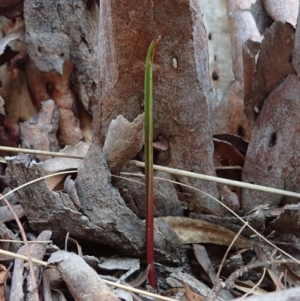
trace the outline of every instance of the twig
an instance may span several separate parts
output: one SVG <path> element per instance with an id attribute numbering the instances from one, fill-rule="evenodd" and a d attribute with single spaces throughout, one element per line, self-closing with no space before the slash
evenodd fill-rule
<path id="1" fill-rule="evenodd" d="M 242 268 L 235 272 L 223 283 L 223 287 L 230 288 L 229 286 L 229 282 L 234 284 L 234 280 L 245 272 L 251 269 L 259 268 L 264 267 L 270 267 L 271 265 L 290 264 L 295 264 L 295 260 L 288 260 L 284 259 L 282 260 L 274 260 L 263 262 L 257 262 L 247 266 L 242 267 Z M 124 289 L 130 291 L 161 300 L 166 301 L 177 301 L 177 300 L 170 298 L 151 293 L 145 291 L 130 287 L 110 281 L 106 280 L 102 279 L 106 284 Z M 0 254 L 7 255 L 15 258 L 19 258 L 24 260 L 28 260 L 28 257 L 18 254 L 12 252 L 6 251 L 0 249 Z M 48 263 L 44 261 L 38 260 L 34 258 L 31 258 L 33 262 L 42 266 L 47 267 Z"/>
<path id="2" fill-rule="evenodd" d="M 230 250 L 237 239 L 240 235 L 241 233 L 248 224 L 248 220 L 241 228 L 235 236 L 234 238 L 228 247 L 225 253 L 219 266 L 219 267 L 218 271 L 216 275 L 216 279 L 219 278 L 222 268 L 223 265 L 225 261 Z"/>
<path id="3" fill-rule="evenodd" d="M 266 273 L 266 269 L 264 266 L 262 275 L 260 279 L 250 290 L 251 291 L 249 291 L 240 298 L 243 299 L 247 297 L 249 295 L 254 292 L 256 288 L 260 285 L 264 278 Z"/>
<path id="4" fill-rule="evenodd" d="M 283 279 L 284 274 L 285 273 L 281 272 L 277 280 L 276 287 L 276 291 L 282 290 L 280 288 L 280 286 L 282 277 Z"/>
<path id="5" fill-rule="evenodd" d="M 33 266 L 32 258 L 29 247 L 27 238 L 23 227 L 18 217 L 10 203 L 7 200 L 0 192 L 0 199 L 2 199 L 11 212 L 17 224 L 21 234 L 24 243 L 28 258 L 29 271 L 32 283 L 32 287 L 33 297 L 35 301 L 39 301 L 38 288 Z"/>
<path id="6" fill-rule="evenodd" d="M 295 263 L 294 261 L 286 260 L 272 260 L 270 261 L 263 261 L 255 262 L 255 263 L 244 266 L 234 272 L 229 276 L 225 282 L 221 281 L 222 280 L 218 281 L 212 290 L 207 297 L 207 301 L 213 301 L 219 293 L 224 288 L 228 290 L 234 287 L 234 284 L 235 280 L 249 270 L 260 268 L 268 268 L 272 265 L 276 265 L 290 263 L 296 264 Z"/>
<path id="7" fill-rule="evenodd" d="M 114 282 L 102 279 L 108 285 L 124 289 L 125 290 L 140 294 L 146 296 L 152 297 L 159 300 L 168 301 L 176 301 L 178 300 L 162 296 L 156 294 L 141 290 Z M 28 261 L 28 257 L 26 256 L 11 252 L 2 250 L 0 248 L 0 254 L 1 254 L 21 259 Z M 48 263 L 34 258 L 32 258 L 32 262 L 33 262 L 42 266 L 47 267 L 48 267 Z"/>
<path id="8" fill-rule="evenodd" d="M 30 252 L 27 239 L 25 233 L 25 232 L 17 215 L 10 204 L 6 199 L 7 196 L 20 189 L 31 184 L 39 181 L 46 178 L 52 177 L 56 175 L 63 174 L 71 173 L 74 171 L 69 171 L 65 172 L 62 172 L 45 176 L 39 178 L 26 183 L 10 191 L 4 195 L 0 195 L 0 200 L 2 200 L 3 199 L 7 206 L 11 211 L 15 219 L 20 230 L 21 235 L 25 245 L 26 251 L 29 259 L 29 269 L 33 287 L 33 294 L 35 301 L 39 301 L 37 283 L 33 267 L 33 263 Z"/>
<path id="9" fill-rule="evenodd" d="M 222 206 L 225 208 L 232 214 L 240 220 L 243 224 L 248 223 L 242 219 L 241 217 L 228 207 L 217 199 L 212 196 L 211 195 L 192 186 L 175 181 L 163 178 L 158 177 L 154 177 L 154 179 L 159 179 L 163 181 L 167 181 L 173 183 L 177 185 L 188 187 L 191 189 L 193 189 L 200 192 L 216 201 L 217 202 Z M 250 225 L 248 224 L 247 227 L 251 229 L 254 233 L 263 239 L 263 240 L 286 256 L 295 261 L 296 263 L 300 264 L 300 261 L 291 255 L 281 249 L 275 245 L 263 236 L 256 230 Z M 132 173 L 132 175 L 137 176 L 142 176 L 140 177 L 144 176 L 140 174 L 136 174 Z M 123 172 L 120 174 L 130 174 L 128 173 L 123 173 Z"/>

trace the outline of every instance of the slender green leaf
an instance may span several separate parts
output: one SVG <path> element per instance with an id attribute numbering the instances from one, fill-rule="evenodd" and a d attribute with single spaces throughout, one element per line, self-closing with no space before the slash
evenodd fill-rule
<path id="1" fill-rule="evenodd" d="M 154 261 L 154 210 L 153 187 L 153 81 L 152 77 L 153 73 L 153 61 L 154 51 L 157 44 L 160 38 L 160 36 L 157 40 L 153 40 L 150 45 L 148 51 L 146 61 L 145 76 L 144 85 L 145 101 L 144 106 L 145 118 L 144 129 L 145 141 L 144 145 L 145 155 L 145 185 L 146 207 L 146 241 L 147 263 L 150 267 L 149 272 L 149 282 L 152 287 L 156 289 L 156 279 Z"/>

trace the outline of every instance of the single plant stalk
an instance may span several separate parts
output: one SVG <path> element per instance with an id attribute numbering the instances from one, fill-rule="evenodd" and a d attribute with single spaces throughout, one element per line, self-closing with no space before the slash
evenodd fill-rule
<path id="1" fill-rule="evenodd" d="M 160 36 L 157 40 L 153 40 L 150 45 L 147 53 L 144 84 L 145 101 L 144 106 L 144 113 L 145 117 L 144 128 L 144 135 L 145 143 L 144 141 L 145 161 L 145 186 L 146 208 L 146 245 L 147 263 L 150 267 L 148 276 L 149 280 L 149 284 L 156 290 L 156 276 L 154 262 L 154 215 L 153 170 L 153 81 L 152 77 L 153 71 L 153 66 L 152 68 L 155 47 L 158 42 L 160 38 Z"/>

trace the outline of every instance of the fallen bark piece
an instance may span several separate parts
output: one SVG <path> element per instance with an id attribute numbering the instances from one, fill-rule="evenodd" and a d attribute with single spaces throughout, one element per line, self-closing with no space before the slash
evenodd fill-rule
<path id="1" fill-rule="evenodd" d="M 169 277 L 168 281 L 177 280 L 175 281 L 179 284 L 175 287 L 182 287 L 185 285 L 183 284 L 188 284 L 190 288 L 191 288 L 197 293 L 203 296 L 208 296 L 211 290 L 206 284 L 196 279 L 196 278 L 189 274 L 180 272 L 173 272 Z M 228 300 L 221 297 L 222 296 L 217 296 L 216 299 L 218 301 L 223 301 Z"/>
<path id="2" fill-rule="evenodd" d="M 300 214 L 300 204 L 290 204 L 292 205 L 287 205 L 283 207 L 283 211 L 275 220 L 270 223 L 271 227 L 281 232 L 286 233 L 298 235 L 299 230 Z"/>
<path id="3" fill-rule="evenodd" d="M 112 120 L 109 126 L 108 131 L 103 148 L 103 152 L 109 168 L 112 173 L 118 173 L 118 170 L 130 159 L 131 159 L 142 149 L 144 141 L 143 133 L 144 127 L 144 114 L 140 114 L 139 116 L 135 118 L 133 122 L 130 123 L 127 119 L 120 115 L 115 119 Z"/>
<path id="4" fill-rule="evenodd" d="M 61 192 L 57 193 L 50 190 L 44 180 L 32 184 L 24 189 L 16 191 L 16 195 L 32 228 L 39 232 L 46 228 L 53 230 L 53 238 L 63 242 L 68 231 L 74 239 L 103 244 L 116 249 L 123 254 L 133 256 L 145 256 L 145 224 L 126 206 L 117 189 L 111 185 L 109 172 L 100 147 L 94 143 L 89 149 L 87 155 L 78 169 L 78 176 L 73 186 L 76 190 L 77 201 L 75 196 L 73 203 L 67 193 Z M 14 188 L 44 175 L 35 161 L 29 156 L 20 155 L 11 159 L 7 158 L 8 167 L 7 172 L 10 178 L 10 186 Z M 174 232 L 162 221 L 160 230 L 155 233 L 155 249 L 158 260 L 178 261 L 181 243 Z"/>
<path id="5" fill-rule="evenodd" d="M 28 263 L 21 259 L 15 259 L 12 281 L 9 301 L 30 300 L 34 300 L 33 295 L 33 285 L 32 280 L 29 273 Z M 44 256 L 46 251 L 47 243 L 34 243 L 29 246 L 31 256 L 36 259 L 42 260 Z M 38 236 L 36 240 L 41 241 L 48 241 L 51 237 L 51 231 L 45 230 Z M 36 279 L 40 279 L 43 267 L 33 263 Z M 19 249 L 18 254 L 26 255 L 25 245 Z M 36 284 L 39 286 L 39 283 Z"/>
<path id="6" fill-rule="evenodd" d="M 247 77 L 247 87 L 245 90 L 245 111 L 250 124 L 253 126 L 256 119 L 263 105 L 263 102 L 276 86 L 289 74 L 294 72 L 292 64 L 292 58 L 294 45 L 295 33 L 294 27 L 290 24 L 278 21 L 273 23 L 271 27 L 267 29 L 262 40 L 253 78 L 252 86 L 248 83 L 251 79 Z M 253 50 L 254 54 L 257 50 L 256 45 L 251 45 L 256 49 Z M 249 51 L 249 42 L 247 46 Z M 251 71 L 250 74 L 245 76 L 251 76 Z"/>
<path id="7" fill-rule="evenodd" d="M 171 180 L 171 176 L 167 173 L 160 171 L 154 171 L 154 177 L 159 177 L 163 179 L 160 179 L 154 179 L 154 216 L 158 217 L 161 216 L 182 216 L 183 212 L 182 205 L 178 199 L 177 192 L 173 184 L 167 181 L 161 180 L 164 179 Z M 127 205 L 139 218 L 144 219 L 146 218 L 146 214 L 145 191 L 144 186 L 145 181 L 144 178 L 136 176 L 131 176 L 127 179 L 119 179 L 113 184 L 119 189 L 120 193 Z M 129 170 L 135 169 L 133 170 L 136 171 L 136 168 L 129 167 Z"/>
<path id="8" fill-rule="evenodd" d="M 274 292 L 261 295 L 247 297 L 247 301 L 271 301 L 269 300 L 276 301 L 285 301 L 298 300 L 300 292 L 300 287 L 296 287 L 298 288 L 293 288 L 280 291 L 281 290 Z M 238 298 L 233 300 L 231 301 L 241 301 L 246 300 L 243 298 Z"/>
<path id="9" fill-rule="evenodd" d="M 300 135 L 299 126 L 300 106 L 296 95 L 300 95 L 300 82 L 298 76 L 291 74 L 278 86 L 277 86 L 265 101 L 262 109 L 257 119 L 249 145 L 242 174 L 242 179 L 244 182 L 262 185 L 297 192 L 299 192 L 300 182 L 300 178 L 298 165 L 300 154 Z M 269 204 L 271 208 L 276 207 L 282 202 L 283 196 L 251 190 L 243 189 L 242 204 L 243 209 L 247 212 L 258 205 Z M 288 203 L 300 202 L 299 200 L 291 197 L 285 197 L 283 202 Z"/>
<path id="10" fill-rule="evenodd" d="M 41 111 L 37 114 L 33 116 L 26 122 L 20 123 L 21 142 L 23 148 L 39 150 L 48 151 L 58 151 L 59 147 L 57 137 L 58 124 L 59 120 L 59 116 L 57 108 L 53 100 L 49 99 L 41 103 Z M 49 156 L 38 155 L 37 157 L 41 160 L 45 160 L 49 158 Z"/>
<path id="11" fill-rule="evenodd" d="M 103 156 L 103 154 L 98 144 L 92 144 L 83 163 L 78 169 L 78 176 L 75 182 L 77 191 L 82 207 L 84 214 L 100 228 L 104 229 L 101 234 L 101 242 L 112 247 L 117 246 L 118 250 L 131 256 L 145 253 L 145 224 L 126 206 L 117 189 L 111 185 L 110 173 Z M 163 236 L 160 231 L 155 234 L 155 244 L 158 257 L 167 259 L 176 258 L 180 243 L 174 234 L 169 233 Z"/>
<path id="12" fill-rule="evenodd" d="M 63 251 L 59 251 L 52 254 L 48 261 L 48 265 L 55 265 L 60 275 L 65 282 L 71 294 L 76 301 L 120 301 L 113 293 L 103 281 L 96 271 L 89 266 L 81 257 L 73 253 Z"/>
<path id="13" fill-rule="evenodd" d="M 17 242 L 20 240 L 19 239 L 11 230 L 7 228 L 5 223 L 1 221 L 0 226 L 0 239 L 5 240 L 13 240 L 16 242 L 10 242 L 0 241 L 0 249 L 2 250 L 9 251 L 15 253 L 17 252 L 21 245 L 21 243 Z M 14 259 L 14 258 L 8 255 L 4 255 L 2 254 L 1 253 L 0 258 L 1 261 L 10 260 Z"/>
<path id="14" fill-rule="evenodd" d="M 140 260 L 135 258 L 107 258 L 101 257 L 98 266 L 105 271 L 105 272 L 114 270 L 125 271 L 123 275 L 119 277 L 118 282 L 124 281 L 132 274 L 140 269 Z"/>
<path id="15" fill-rule="evenodd" d="M 26 65 L 28 84 L 33 98 L 39 107 L 41 101 L 51 98 L 55 101 L 60 115 L 58 138 L 61 145 L 74 145 L 83 138 L 88 142 L 91 138 L 91 116 L 87 113 L 93 111 L 97 97 L 98 90 L 98 59 L 96 54 L 98 21 L 98 6 L 95 1 L 88 4 L 84 2 L 74 3 L 61 2 L 57 7 L 53 2 L 41 3 L 37 1 L 24 1 L 24 15 L 26 26 L 26 43 L 28 47 L 29 60 Z"/>
<path id="16" fill-rule="evenodd" d="M 202 245 L 197 244 L 193 244 L 193 248 L 195 256 L 197 260 L 207 275 L 209 279 L 211 284 L 215 283 L 217 278 L 213 263 L 212 263 L 204 246 Z M 229 300 L 233 299 L 233 295 L 227 290 L 222 289 L 224 290 L 221 290 L 219 295 L 220 297 L 226 299 L 224 300 Z"/>

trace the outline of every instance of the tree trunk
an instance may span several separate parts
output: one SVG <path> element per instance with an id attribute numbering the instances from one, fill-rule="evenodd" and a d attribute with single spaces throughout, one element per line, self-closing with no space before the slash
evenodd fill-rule
<path id="1" fill-rule="evenodd" d="M 162 136 L 168 141 L 168 149 L 157 154 L 156 163 L 168 166 L 196 172 L 214 175 L 212 129 L 214 101 L 209 77 L 207 39 L 206 33 L 199 4 L 197 0 L 173 1 L 114 1 L 102 0 L 100 4 L 99 60 L 100 66 L 101 96 L 94 119 L 94 128 L 96 140 L 103 146 L 110 122 L 120 114 L 132 122 L 143 110 L 143 91 L 144 63 L 148 46 L 152 40 L 161 36 L 161 40 L 157 48 L 154 61 L 154 135 L 156 140 Z M 181 188 L 185 191 L 192 193 L 198 205 L 215 212 L 222 211 L 221 206 L 203 194 L 186 188 Z M 181 182 L 192 185 L 216 197 L 218 194 L 216 184 L 198 180 L 190 180 L 186 178 L 177 178 Z"/>

